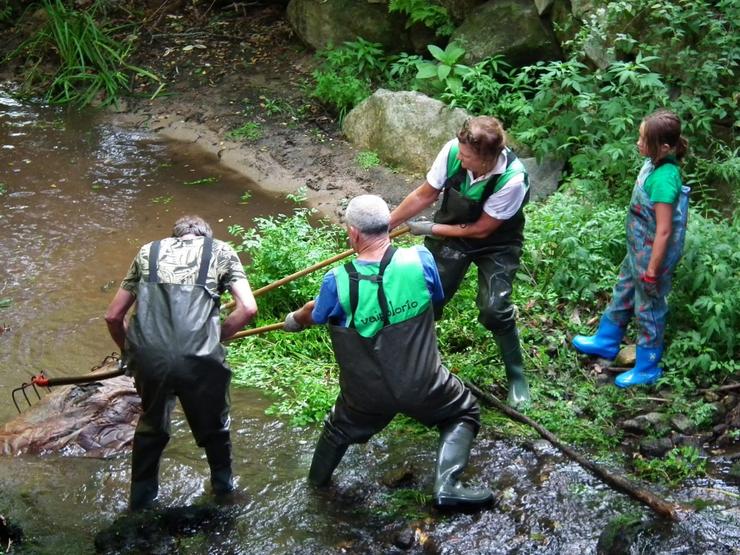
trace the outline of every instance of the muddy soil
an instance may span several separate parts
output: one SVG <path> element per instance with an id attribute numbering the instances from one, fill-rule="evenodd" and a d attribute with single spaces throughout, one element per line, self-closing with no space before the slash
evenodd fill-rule
<path id="1" fill-rule="evenodd" d="M 385 167 L 361 168 L 357 160 L 358 151 L 343 139 L 337 120 L 318 100 L 310 96 L 310 76 L 317 64 L 313 52 L 298 41 L 285 19 L 283 6 L 251 3 L 221 10 L 216 18 L 204 19 L 191 11 L 181 15 L 165 14 L 142 34 L 140 51 L 131 63 L 154 70 L 167 83 L 161 94 L 152 101 L 147 97 L 159 85 L 139 82 L 135 88 L 140 98 L 121 104 L 114 117 L 119 122 L 142 127 L 174 139 L 195 143 L 267 190 L 294 194 L 305 189 L 308 204 L 335 218 L 349 199 L 356 195 L 368 192 L 381 195 L 391 204 L 397 204 L 424 176 L 403 174 Z M 247 137 L 235 138 L 234 131 L 246 125 Z"/>

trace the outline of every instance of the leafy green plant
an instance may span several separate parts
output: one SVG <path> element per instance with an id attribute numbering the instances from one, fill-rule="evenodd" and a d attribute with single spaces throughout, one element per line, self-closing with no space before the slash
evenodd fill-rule
<path id="1" fill-rule="evenodd" d="M 271 414 L 287 415 L 298 425 L 321 421 L 336 398 L 338 388 L 335 363 L 328 335 L 322 325 L 301 332 L 299 341 L 294 335 L 280 332 L 232 343 L 229 352 L 229 359 L 234 372 L 234 382 L 263 389 L 275 397 L 275 403 L 268 409 Z M 253 228 L 247 229 L 237 225 L 228 229 L 237 238 L 236 249 L 249 257 L 251 262 L 246 269 L 251 285 L 255 289 L 329 258 L 344 248 L 345 232 L 339 227 L 324 222 L 315 227 L 311 225 L 312 210 L 298 207 L 291 215 L 255 219 Z M 298 308 L 318 294 L 323 272 L 315 272 L 269 292 L 259 299 L 260 308 L 258 324 L 283 319 L 287 313 Z"/>
<path id="2" fill-rule="evenodd" d="M 60 0 L 44 0 L 43 4 L 49 18 L 46 26 L 12 53 L 11 57 L 25 56 L 32 62 L 25 76 L 25 85 L 28 90 L 33 89 L 39 80 L 45 88 L 47 100 L 54 103 L 71 103 L 83 106 L 98 100 L 104 105 L 117 103 L 122 94 L 130 91 L 131 75 L 155 82 L 160 79 L 148 70 L 127 63 L 133 46 L 131 40 L 119 41 L 113 37 L 120 29 L 98 24 L 95 19 L 97 3 L 88 11 L 76 11 Z M 53 56 L 57 57 L 56 70 L 50 77 L 44 76 L 41 67 Z"/>
<path id="3" fill-rule="evenodd" d="M 11 23 L 14 13 L 13 6 L 9 0 L 0 0 L 0 23 Z"/>
<path id="4" fill-rule="evenodd" d="M 435 31 L 437 36 L 450 36 L 454 30 L 454 25 L 447 9 L 438 2 L 431 0 L 390 0 L 388 7 L 389 13 L 399 12 L 405 14 L 408 18 L 407 29 L 418 22 Z"/>
<path id="5" fill-rule="evenodd" d="M 470 68 L 457 62 L 465 55 L 465 49 L 453 42 L 448 44 L 444 50 L 435 45 L 428 45 L 427 48 L 436 61 L 422 61 L 418 65 L 417 79 L 426 80 L 433 90 L 441 92 L 449 91 L 457 94 L 462 88 L 462 78 L 470 72 Z"/>
<path id="6" fill-rule="evenodd" d="M 263 134 L 261 126 L 258 122 L 246 122 L 241 126 L 227 133 L 228 138 L 239 140 L 255 141 L 261 138 Z"/>
<path id="7" fill-rule="evenodd" d="M 245 191 L 240 197 L 240 204 L 247 204 L 248 202 L 252 197 L 252 195 L 250 191 Z"/>
<path id="8" fill-rule="evenodd" d="M 376 167 L 380 165 L 380 159 L 377 153 L 372 151 L 362 151 L 357 154 L 356 160 L 361 169 L 366 170 Z"/>
<path id="9" fill-rule="evenodd" d="M 0 182 L 0 196 L 1 196 L 7 193 L 7 186 L 4 182 Z"/>
<path id="10" fill-rule="evenodd" d="M 215 177 L 204 177 L 206 178 L 201 178 L 187 181 L 183 182 L 183 185 L 191 186 L 208 185 L 215 183 L 218 179 Z"/>
<path id="11" fill-rule="evenodd" d="M 348 111 L 371 94 L 372 83 L 385 80 L 387 74 L 388 62 L 381 44 L 367 41 L 360 37 L 355 41 L 347 41 L 340 47 L 323 50 L 317 54 L 322 61 L 321 67 L 312 74 L 315 83 L 311 95 L 336 110 L 340 123 Z"/>
<path id="12" fill-rule="evenodd" d="M 412 54 L 402 53 L 395 57 L 389 58 L 390 65 L 385 86 L 392 90 L 416 89 L 416 75 L 418 72 L 418 65 L 423 59 L 420 55 Z"/>
<path id="13" fill-rule="evenodd" d="M 704 476 L 706 472 L 706 461 L 694 446 L 682 446 L 672 449 L 663 458 L 647 459 L 640 457 L 635 458 L 633 462 L 637 475 L 652 481 L 667 483 L 676 486 L 688 478 Z"/>
<path id="14" fill-rule="evenodd" d="M 475 115 L 485 115 L 494 114 L 507 126 L 521 115 L 527 115 L 531 108 L 524 93 L 526 88 L 511 77 L 509 64 L 505 62 L 502 56 L 495 56 L 484 60 L 478 63 L 462 76 L 462 87 L 455 90 L 448 90 L 440 95 L 441 99 L 451 106 L 462 108 Z"/>
<path id="15" fill-rule="evenodd" d="M 344 231 L 340 227 L 327 224 L 316 227 L 311 226 L 312 210 L 304 208 L 296 208 L 291 216 L 281 215 L 269 218 L 256 218 L 253 223 L 254 228 L 246 229 L 239 225 L 229 227 L 229 232 L 238 238 L 237 251 L 244 252 L 251 261 L 247 269 L 252 287 L 256 289 L 321 261 L 343 250 L 346 244 Z M 317 294 L 322 276 L 317 272 L 289 283 L 270 292 L 260 299 L 260 317 L 265 318 L 280 317 L 297 308 Z"/>
<path id="16" fill-rule="evenodd" d="M 352 108 L 371 94 L 370 84 L 366 80 L 334 70 L 317 70 L 312 75 L 315 81 L 315 86 L 311 94 L 315 98 L 335 109 L 340 123 Z"/>

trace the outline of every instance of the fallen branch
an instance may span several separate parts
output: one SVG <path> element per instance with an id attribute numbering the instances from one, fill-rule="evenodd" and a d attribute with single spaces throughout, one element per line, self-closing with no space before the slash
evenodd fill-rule
<path id="1" fill-rule="evenodd" d="M 721 386 L 702 389 L 697 390 L 702 393 L 713 392 L 713 393 L 720 392 L 731 391 L 736 389 L 740 389 L 740 383 L 731 383 L 733 384 L 728 384 Z"/>
<path id="2" fill-rule="evenodd" d="M 525 424 L 533 428 L 544 438 L 559 450 L 597 477 L 609 485 L 648 506 L 658 514 L 674 521 L 678 520 L 677 510 L 678 506 L 663 499 L 648 490 L 639 486 L 620 475 L 612 473 L 589 460 L 569 446 L 563 443 L 553 434 L 535 421 L 505 404 L 473 384 L 466 381 L 465 383 L 469 388 L 480 400 L 505 414 L 514 420 Z"/>

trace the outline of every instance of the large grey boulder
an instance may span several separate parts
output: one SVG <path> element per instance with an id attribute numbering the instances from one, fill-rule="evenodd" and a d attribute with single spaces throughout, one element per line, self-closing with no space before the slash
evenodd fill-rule
<path id="1" fill-rule="evenodd" d="M 517 67 L 533 64 L 538 61 L 556 59 L 560 58 L 560 49 L 548 21 L 540 18 L 535 3 L 531 0 L 492 0 L 473 10 L 453 34 L 450 40 L 456 42 L 466 49 L 465 63 L 473 64 L 493 55 L 503 55 L 507 62 Z"/>
<path id="2" fill-rule="evenodd" d="M 343 132 L 356 147 L 376 152 L 384 161 L 413 171 L 426 172 L 443 145 L 454 136 L 469 115 L 462 109 L 451 109 L 441 102 L 417 92 L 392 92 L 384 89 L 380 89 L 349 112 L 343 123 Z"/>
<path id="3" fill-rule="evenodd" d="M 464 20 L 471 11 L 476 7 L 484 3 L 487 0 L 440 0 L 440 4 L 445 8 L 453 20 L 460 21 Z"/>
<path id="4" fill-rule="evenodd" d="M 550 159 L 544 159 L 539 163 L 535 157 L 529 158 L 520 158 L 528 172 L 530 185 L 530 201 L 541 201 L 548 197 L 556 191 L 559 184 L 564 166 L 564 162 L 560 160 Z"/>
<path id="5" fill-rule="evenodd" d="M 352 110 L 343 121 L 343 133 L 358 148 L 376 152 L 384 162 L 415 172 L 426 173 L 443 145 L 455 136 L 462 124 L 470 115 L 462 109 L 451 109 L 441 102 L 417 92 L 396 92 L 380 89 Z M 557 189 L 563 167 L 562 161 L 546 159 L 539 163 L 535 158 L 526 158 L 521 159 L 529 173 L 531 186 L 530 199 L 534 201 L 544 199 Z M 512 145 L 516 152 L 525 151 L 527 147 Z"/>
<path id="6" fill-rule="evenodd" d="M 291 0 L 287 7 L 287 18 L 294 31 L 303 42 L 317 50 L 326 48 L 330 45 L 338 46 L 347 41 L 355 41 L 359 37 L 369 41 L 382 44 L 387 51 L 399 51 L 412 48 L 409 32 L 405 29 L 405 17 L 399 13 L 390 14 L 386 3 L 371 2 L 366 0 Z"/>

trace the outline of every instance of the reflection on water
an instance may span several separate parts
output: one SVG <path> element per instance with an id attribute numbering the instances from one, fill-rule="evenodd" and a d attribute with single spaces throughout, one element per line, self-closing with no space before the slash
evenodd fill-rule
<path id="1" fill-rule="evenodd" d="M 286 209 L 284 203 L 255 191 L 246 206 L 239 202 L 251 183 L 218 168 L 215 161 L 181 145 L 173 146 L 144 133 L 120 129 L 88 118 L 67 116 L 58 111 L 22 105 L 0 94 L 0 228 L 3 271 L 0 277 L 0 299 L 9 299 L 9 307 L 0 309 L 0 387 L 0 422 L 14 415 L 9 391 L 42 367 L 54 375 L 73 375 L 88 370 L 114 348 L 105 330 L 102 314 L 139 244 L 168 234 L 174 218 L 186 212 L 198 212 L 213 224 L 217 236 L 226 237 L 227 224 L 247 225 L 254 216 Z M 593 553 L 604 526 L 622 513 L 637 513 L 648 519 L 649 511 L 608 488 L 553 450 L 493 438 L 485 428 L 474 449 L 468 478 L 491 485 L 498 499 L 493 508 L 473 514 L 439 514 L 429 506 L 436 442 L 432 434 L 420 436 L 386 432 L 348 451 L 328 492 L 311 490 L 305 478 L 318 431 L 264 416 L 267 401 L 252 391 L 234 390 L 232 396 L 234 469 L 246 498 L 215 513 L 218 524 L 196 523 L 164 532 L 156 552 L 167 553 L 470 553 L 571 554 Z M 24 528 L 27 537 L 16 553 L 95 553 L 95 537 L 124 514 L 130 477 L 128 456 L 109 460 L 50 457 L 0 458 L 0 512 Z M 684 502 L 701 496 L 710 506 L 678 524 L 646 526 L 632 546 L 635 553 L 734 553 L 740 545 L 740 528 L 736 492 L 726 484 L 697 482 L 677 496 Z M 208 465 L 179 412 L 162 462 L 161 499 L 167 507 L 208 507 Z M 411 470 L 404 485 L 387 485 L 386 475 L 406 466 Z M 132 552 L 151 553 L 153 543 Z M 214 176 L 213 184 L 192 184 Z"/>

